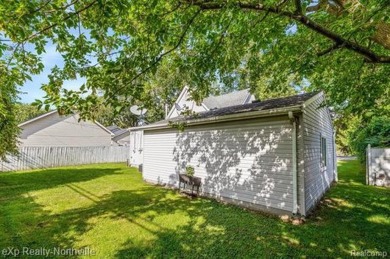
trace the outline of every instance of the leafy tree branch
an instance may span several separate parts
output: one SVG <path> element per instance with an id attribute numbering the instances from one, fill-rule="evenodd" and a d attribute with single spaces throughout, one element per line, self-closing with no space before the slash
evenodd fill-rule
<path id="1" fill-rule="evenodd" d="M 368 48 L 360 44 L 345 38 L 310 19 L 308 16 L 303 14 L 301 5 L 300 0 L 295 0 L 296 11 L 288 11 L 280 9 L 278 6 L 274 7 L 259 3 L 255 4 L 253 3 L 249 3 L 237 2 L 235 5 L 239 8 L 245 10 L 250 10 L 260 12 L 268 12 L 282 16 L 288 18 L 297 22 L 331 40 L 337 44 L 337 46 L 345 48 L 358 54 L 364 57 L 367 62 L 374 63 L 383 63 L 390 64 L 390 56 L 383 56 L 379 55 L 372 51 Z M 219 10 L 224 9 L 227 3 L 223 3 L 217 2 L 217 3 L 206 1 L 196 2 L 189 0 L 185 2 L 197 6 L 204 11 Z M 329 53 L 330 51 L 326 52 Z"/>
<path id="2" fill-rule="evenodd" d="M 390 24 L 389 0 L 364 1 L 352 0 L 335 1 L 289 0 L 246 1 L 230 0 L 88 0 L 47 0 L 41 1 L 21 0 L 0 2 L 0 88 L 0 140 L 8 142 L 0 151 L 0 156 L 17 150 L 17 113 L 18 89 L 46 67 L 51 69 L 47 83 L 41 86 L 47 95 L 35 104 L 49 108 L 55 106 L 61 112 L 76 110 L 85 118 L 92 118 L 101 106 L 111 107 L 112 111 L 120 114 L 134 104 L 141 105 L 149 110 L 150 121 L 163 119 L 166 104 L 171 107 L 184 84 L 191 88 L 191 97 L 198 102 L 211 94 L 217 94 L 248 87 L 259 99 L 289 95 L 302 91 L 325 91 L 330 106 L 339 113 L 369 117 L 374 115 L 389 116 L 390 82 Z M 55 67 L 44 61 L 44 54 L 48 47 L 55 48 L 63 62 Z M 68 90 L 63 87 L 64 81 L 85 77 L 86 83 L 76 90 Z"/>

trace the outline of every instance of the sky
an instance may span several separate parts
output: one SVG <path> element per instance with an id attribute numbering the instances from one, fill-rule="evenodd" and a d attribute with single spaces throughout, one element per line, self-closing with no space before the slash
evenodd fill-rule
<path id="1" fill-rule="evenodd" d="M 46 52 L 42 56 L 42 61 L 45 67 L 41 74 L 32 76 L 32 80 L 27 82 L 20 88 L 21 94 L 19 94 L 20 102 L 25 103 L 30 103 L 37 99 L 41 99 L 45 96 L 45 92 L 40 89 L 43 84 L 49 82 L 48 76 L 52 68 L 56 65 L 62 68 L 64 63 L 62 57 L 59 52 L 56 51 L 56 45 L 49 43 L 46 46 Z M 71 90 L 77 90 L 82 84 L 86 82 L 85 78 L 78 78 L 77 80 L 65 81 L 64 84 L 64 88 Z"/>
<path id="2" fill-rule="evenodd" d="M 56 51 L 56 46 L 51 43 L 47 43 L 45 50 L 47 52 L 42 54 L 42 62 L 45 67 L 43 71 L 38 75 L 34 75 L 31 77 L 31 81 L 28 81 L 20 88 L 21 94 L 19 94 L 20 102 L 25 103 L 31 103 L 37 99 L 41 99 L 42 100 L 46 93 L 41 89 L 41 85 L 49 82 L 48 74 L 49 75 L 52 68 L 56 65 L 62 69 L 64 62 L 60 53 Z M 82 84 L 86 82 L 86 78 L 79 78 L 76 80 L 69 80 L 64 82 L 64 88 L 71 90 L 78 90 Z"/>

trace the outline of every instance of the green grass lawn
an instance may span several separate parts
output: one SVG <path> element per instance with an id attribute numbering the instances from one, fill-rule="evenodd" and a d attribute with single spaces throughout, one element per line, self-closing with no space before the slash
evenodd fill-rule
<path id="1" fill-rule="evenodd" d="M 317 256 L 348 257 L 352 250 L 363 250 L 386 251 L 390 255 L 390 189 L 363 185 L 365 178 L 357 161 L 339 162 L 339 183 L 328 192 L 319 209 L 302 225 L 296 226 L 289 223 L 284 223 L 278 218 L 248 211 L 235 206 L 225 205 L 209 199 L 191 199 L 181 196 L 175 191 L 154 186 L 144 183 L 140 174 L 135 169 L 119 164 L 104 164 L 9 173 L 0 173 L 0 250 L 11 246 L 20 249 L 24 247 L 35 248 L 80 248 L 87 247 L 97 253 L 97 258 L 130 257 L 230 257 L 245 257 L 252 258 L 278 256 L 282 257 Z"/>

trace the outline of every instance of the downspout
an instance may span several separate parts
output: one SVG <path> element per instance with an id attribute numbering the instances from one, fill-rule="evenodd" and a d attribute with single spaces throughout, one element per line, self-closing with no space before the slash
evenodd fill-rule
<path id="1" fill-rule="evenodd" d="M 293 125 L 292 134 L 292 154 L 293 184 L 293 211 L 292 211 L 294 215 L 298 213 L 298 187 L 297 180 L 298 182 L 297 169 L 297 125 L 295 115 L 294 117 L 293 112 L 289 111 L 288 116 Z"/>
<path id="2" fill-rule="evenodd" d="M 333 157 L 333 165 L 334 181 L 337 182 L 338 182 L 338 178 L 337 165 L 336 143 L 335 144 L 336 134 L 336 129 L 334 129 L 333 134 L 333 141 L 332 145 Z"/>
<path id="3" fill-rule="evenodd" d="M 132 130 L 128 129 L 129 133 L 128 140 L 129 141 L 128 144 L 129 142 L 128 149 L 129 153 L 128 160 L 128 166 L 131 166 L 131 153 L 132 155 L 131 148 L 131 131 Z"/>

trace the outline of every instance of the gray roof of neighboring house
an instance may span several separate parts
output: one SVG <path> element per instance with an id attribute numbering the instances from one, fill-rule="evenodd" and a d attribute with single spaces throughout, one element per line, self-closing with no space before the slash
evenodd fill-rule
<path id="1" fill-rule="evenodd" d="M 128 139 L 126 140 L 125 138 L 129 136 L 130 135 L 130 131 L 129 130 L 125 130 L 127 131 L 120 133 L 122 134 L 116 135 L 112 138 L 113 141 L 117 141 L 122 140 L 124 139 L 127 141 L 130 141 L 130 139 Z"/>
<path id="2" fill-rule="evenodd" d="M 57 112 L 57 110 L 54 110 L 50 111 L 35 117 L 23 122 L 18 125 L 20 127 L 35 121 L 46 117 Z"/>
<path id="3" fill-rule="evenodd" d="M 167 120 L 160 121 L 147 125 L 150 126 L 156 126 L 165 124 L 171 122 L 189 121 L 193 119 L 204 119 L 213 117 L 250 112 L 254 111 L 269 110 L 281 108 L 287 108 L 302 105 L 306 101 L 318 94 L 320 92 L 312 92 L 310 93 L 305 93 L 293 96 L 272 99 L 261 101 L 256 101 L 249 103 L 238 105 L 221 108 L 198 113 L 192 116 L 185 117 L 181 116 Z"/>
<path id="4" fill-rule="evenodd" d="M 241 105 L 247 102 L 255 99 L 249 91 L 249 89 L 243 89 L 245 90 L 236 91 L 231 93 L 225 94 L 218 96 L 212 96 L 208 97 L 203 100 L 203 103 L 209 110 L 223 108 L 225 107 L 237 105 Z"/>
<path id="5" fill-rule="evenodd" d="M 57 113 L 59 112 L 57 110 L 53 110 L 35 117 L 19 124 L 18 127 L 22 127 L 27 125 L 35 121 L 45 118 L 50 115 Z M 94 121 L 90 121 L 93 123 L 94 123 L 105 131 L 110 134 L 113 134 L 113 132 L 106 127 L 99 123 L 100 122 Z M 61 116 L 65 116 L 63 117 L 71 116 L 78 113 L 72 113 L 74 114 L 60 115 Z"/>
<path id="6" fill-rule="evenodd" d="M 114 137 L 116 137 L 125 133 L 125 132 L 129 132 L 128 131 L 127 129 L 123 129 L 115 125 L 110 126 L 106 127 L 106 128 L 114 134 Z"/>

